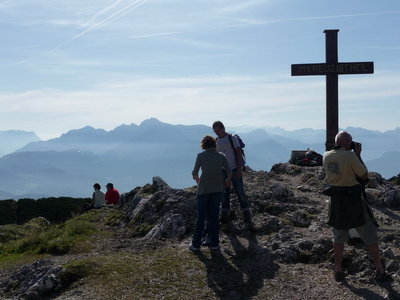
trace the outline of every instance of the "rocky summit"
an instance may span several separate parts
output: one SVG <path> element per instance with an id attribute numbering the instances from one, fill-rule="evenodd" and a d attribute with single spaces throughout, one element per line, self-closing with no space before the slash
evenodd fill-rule
<path id="1" fill-rule="evenodd" d="M 7 299 L 351 299 L 400 299 L 400 210 L 400 186 L 383 179 L 379 174 L 371 172 L 366 191 L 370 203 L 380 226 L 378 230 L 381 250 L 389 276 L 388 280 L 381 282 L 375 281 L 373 264 L 361 240 L 351 230 L 351 239 L 345 248 L 344 266 L 347 276 L 343 282 L 335 282 L 333 271 L 332 229 L 326 224 L 329 198 L 321 193 L 326 187 L 325 176 L 322 167 L 307 167 L 281 163 L 273 166 L 270 172 L 247 170 L 244 174 L 245 189 L 251 205 L 252 224 L 244 223 L 235 194 L 231 195 L 232 212 L 229 223 L 221 226 L 221 251 L 212 251 L 203 246 L 198 254 L 188 251 L 196 215 L 196 188 L 173 189 L 159 177 L 154 177 L 152 183 L 123 194 L 118 206 L 92 210 L 76 218 L 86 218 L 91 220 L 96 230 L 76 247 L 71 247 L 62 254 L 58 253 L 29 255 L 19 259 L 13 258 L 6 263 L 1 260 L 0 285 L 0 299 Z"/>

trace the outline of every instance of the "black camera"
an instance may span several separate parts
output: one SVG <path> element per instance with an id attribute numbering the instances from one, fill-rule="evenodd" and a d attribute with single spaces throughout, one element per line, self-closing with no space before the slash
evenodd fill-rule
<path id="1" fill-rule="evenodd" d="M 351 150 L 355 150 L 354 149 L 356 145 L 360 145 L 360 143 L 352 141 L 350 147 Z"/>

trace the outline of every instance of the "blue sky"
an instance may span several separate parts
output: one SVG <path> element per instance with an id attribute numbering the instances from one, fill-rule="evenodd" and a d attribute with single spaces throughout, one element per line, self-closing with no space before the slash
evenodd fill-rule
<path id="1" fill-rule="evenodd" d="M 364 75 L 342 75 L 339 79 L 339 124 L 341 128 L 352 126 L 385 131 L 399 127 L 400 86 L 400 1 L 344 0 L 331 1 L 319 0 L 155 0 L 58 0 L 1 0 L 0 5 L 0 106 L 0 130 L 17 129 L 34 131 L 43 139 L 58 136 L 68 130 L 88 125 L 109 130 L 121 124 L 139 123 L 151 117 L 173 124 L 210 124 L 219 118 L 228 126 L 277 126 L 290 130 L 298 128 L 325 128 L 325 80 L 324 76 L 290 77 L 290 66 L 294 63 L 323 63 L 325 59 L 325 29 L 338 29 L 339 62 L 375 61 L 375 73 Z"/>

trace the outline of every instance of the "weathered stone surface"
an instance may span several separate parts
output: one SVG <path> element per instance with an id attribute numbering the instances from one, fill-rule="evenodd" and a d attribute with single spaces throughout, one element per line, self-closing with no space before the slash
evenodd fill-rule
<path id="1" fill-rule="evenodd" d="M 266 270 L 271 266 L 284 272 L 303 270 L 305 265 L 313 269 L 333 269 L 332 231 L 330 227 L 326 224 L 329 198 L 320 193 L 326 186 L 325 176 L 322 167 L 303 167 L 286 164 L 276 164 L 270 172 L 247 170 L 244 174 L 244 183 L 250 206 L 252 221 L 251 225 L 244 222 L 236 195 L 231 193 L 231 211 L 229 223 L 221 227 L 221 249 L 220 260 L 224 261 L 228 257 L 246 270 L 257 269 L 261 263 L 267 264 Z M 154 177 L 152 183 L 123 194 L 118 208 L 124 213 L 123 221 L 110 248 L 114 251 L 129 251 L 133 245 L 144 244 L 155 245 L 169 243 L 186 248 L 192 237 L 196 214 L 196 192 L 194 188 L 182 189 L 172 189 L 160 177 Z M 400 218 L 397 210 L 400 206 L 400 189 L 377 174 L 372 172 L 366 191 L 381 227 L 379 234 L 380 243 L 387 270 L 395 281 L 400 279 L 400 237 L 398 233 L 398 222 Z M 0 288 L 10 295 L 10 299 L 42 299 L 44 294 L 56 293 L 62 289 L 60 278 L 63 269 L 50 261 L 39 261 L 34 264 L 22 267 L 7 279 L 0 282 Z M 360 284 L 370 285 L 374 267 L 364 245 L 357 239 L 352 239 L 351 244 L 346 246 L 344 265 L 347 272 Z M 140 242 L 132 232 L 136 228 L 140 228 Z M 314 274 L 302 274 L 308 276 L 311 286 L 314 279 Z M 80 299 L 80 293 L 72 291 L 70 295 L 78 295 L 75 299 Z M 232 297 L 240 296 L 232 291 Z M 279 282 L 275 282 L 276 286 L 282 287 Z M 272 272 L 271 278 L 277 274 Z M 212 259 L 208 264 L 213 265 Z M 239 275 L 248 276 L 249 273 Z M 308 297 L 298 296 L 302 299 Z"/>
<path id="2" fill-rule="evenodd" d="M 300 210 L 301 211 L 296 211 L 292 213 L 288 214 L 289 221 L 290 220 L 293 224 L 294 226 L 301 227 L 307 227 L 311 225 L 311 218 L 309 214 L 304 211 Z"/>
<path id="3" fill-rule="evenodd" d="M 400 207 L 400 188 L 391 184 L 385 184 L 372 189 L 369 188 L 365 191 L 367 191 L 367 196 L 370 203 L 379 207 L 383 207 L 396 208 Z"/>
<path id="4" fill-rule="evenodd" d="M 274 185 L 270 187 L 271 191 L 271 197 L 278 200 L 283 201 L 287 200 L 294 195 L 293 191 L 288 187 L 284 185 L 276 184 L 274 184 Z"/>
<path id="5" fill-rule="evenodd" d="M 284 225 L 283 224 L 280 220 L 280 219 L 274 216 L 268 216 L 264 218 L 259 222 L 262 224 L 262 230 L 266 233 L 270 233 L 279 231 Z"/>
<path id="6" fill-rule="evenodd" d="M 145 237 L 150 239 L 171 238 L 180 238 L 184 237 L 184 236 L 187 231 L 184 221 L 184 217 L 180 214 L 171 214 L 163 217 L 160 220 L 153 228 Z"/>
<path id="7" fill-rule="evenodd" d="M 153 177 L 153 186 L 155 190 L 156 191 L 160 191 L 165 189 L 169 189 L 170 188 L 168 184 L 160 177 L 156 176 L 157 177 Z"/>
<path id="8" fill-rule="evenodd" d="M 32 264 L 22 267 L 20 270 L 14 273 L 6 280 L 0 282 L 0 287 L 4 289 L 8 293 L 16 295 L 16 299 L 25 299 L 29 300 L 42 299 L 42 295 L 43 295 L 58 291 L 62 288 L 61 281 L 58 276 L 63 270 L 61 266 L 58 266 L 47 260 L 40 260 Z"/>
<path id="9" fill-rule="evenodd" d="M 174 189 L 170 188 L 160 177 L 154 177 L 152 185 L 141 188 L 137 188 L 129 193 L 125 195 L 124 202 L 121 208 L 126 211 L 126 217 L 125 221 L 131 226 L 138 226 L 145 224 L 152 227 L 145 237 L 150 239 L 171 238 L 181 239 L 189 232 L 193 226 L 196 212 L 196 194 L 192 190 Z"/>

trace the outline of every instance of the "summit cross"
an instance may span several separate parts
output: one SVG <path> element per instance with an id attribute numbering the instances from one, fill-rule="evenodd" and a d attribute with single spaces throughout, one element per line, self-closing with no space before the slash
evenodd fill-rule
<path id="1" fill-rule="evenodd" d="M 351 62 L 339 63 L 338 60 L 337 34 L 339 30 L 335 29 L 333 30 L 324 30 L 325 35 L 326 59 L 326 63 L 306 64 L 291 64 L 291 75 L 294 76 L 322 75 L 326 75 L 326 141 L 325 146 L 327 151 L 334 148 L 334 139 L 339 130 L 338 119 L 338 75 L 353 74 L 369 74 L 374 73 L 374 62 Z"/>

